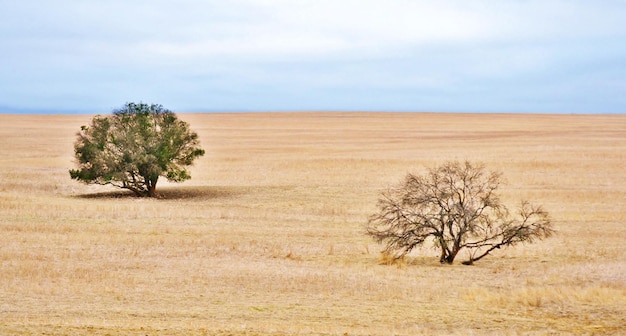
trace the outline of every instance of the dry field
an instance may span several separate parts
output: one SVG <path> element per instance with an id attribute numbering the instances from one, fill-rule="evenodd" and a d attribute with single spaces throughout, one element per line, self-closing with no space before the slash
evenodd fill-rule
<path id="1" fill-rule="evenodd" d="M 84 115 L 52 116 L 0 115 L 0 335 L 483 335 L 626 334 L 626 115 L 511 115 L 355 113 L 180 114 L 199 134 L 207 153 L 192 169 L 192 180 L 182 184 L 160 183 L 161 199 L 140 199 L 108 187 L 82 185 L 69 179 L 76 130 L 92 118 Z M 551 212 L 558 234 L 547 241 L 497 252 L 472 266 L 462 266 L 463 253 L 452 267 L 438 264 L 438 251 L 429 248 L 418 250 L 400 265 L 382 265 L 378 246 L 363 235 L 363 225 L 374 210 L 379 192 L 398 181 L 409 171 L 418 172 L 446 160 L 483 161 L 488 168 L 502 171 L 508 182 L 501 190 L 508 204 L 512 206 L 523 197 L 543 205 Z"/>

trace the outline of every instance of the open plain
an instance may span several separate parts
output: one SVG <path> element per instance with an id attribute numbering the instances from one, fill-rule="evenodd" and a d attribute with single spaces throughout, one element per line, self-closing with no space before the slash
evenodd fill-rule
<path id="1" fill-rule="evenodd" d="M 445 114 L 415 113 L 214 113 L 210 114 L 179 114 L 200 136 L 202 147 L 208 152 L 191 169 L 192 180 L 181 184 L 158 183 L 159 199 L 138 198 L 112 187 L 83 185 L 69 179 L 68 169 L 73 168 L 73 144 L 76 132 L 92 118 L 86 115 L 0 115 L 0 335 L 487 335 L 626 334 L 626 115 Z M 401 263 L 386 266 L 379 252 L 381 248 L 362 233 L 367 219 L 375 210 L 378 193 L 401 180 L 408 171 L 418 173 L 443 161 L 467 159 L 503 173 L 507 183 L 500 189 L 506 204 L 513 208 L 522 198 L 543 205 L 550 213 L 558 234 L 545 241 L 498 251 L 472 266 L 462 266 L 463 251 L 454 265 L 439 265 L 436 249 L 419 249 Z"/>

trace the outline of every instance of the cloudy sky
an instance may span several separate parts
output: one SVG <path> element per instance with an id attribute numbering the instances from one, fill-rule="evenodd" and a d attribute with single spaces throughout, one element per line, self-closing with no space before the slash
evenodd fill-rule
<path id="1" fill-rule="evenodd" d="M 596 113 L 626 113 L 626 0 L 299 0 L 56 0 L 0 0 L 0 112 L 106 113 L 130 101 L 162 104 L 173 111 L 264 111 L 321 110 Z"/>

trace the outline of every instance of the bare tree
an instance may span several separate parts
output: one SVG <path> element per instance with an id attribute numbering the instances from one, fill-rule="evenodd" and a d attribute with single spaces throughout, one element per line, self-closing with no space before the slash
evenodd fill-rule
<path id="1" fill-rule="evenodd" d="M 501 174 L 497 172 L 487 172 L 482 164 L 474 165 L 467 161 L 463 163 L 457 162 L 449 162 L 431 169 L 423 176 L 408 174 L 402 184 L 383 193 L 378 202 L 378 212 L 371 216 L 366 227 L 366 232 L 378 242 L 386 244 L 383 252 L 396 258 L 401 258 L 418 246 L 430 241 L 441 251 L 440 262 L 452 264 L 459 251 L 465 248 L 469 251 L 470 259 L 463 264 L 470 264 L 481 259 L 496 249 L 521 243 L 528 243 L 551 236 L 554 232 L 549 215 L 542 207 L 522 201 L 516 215 L 512 216 L 497 194 L 497 190 L 501 184 Z"/>

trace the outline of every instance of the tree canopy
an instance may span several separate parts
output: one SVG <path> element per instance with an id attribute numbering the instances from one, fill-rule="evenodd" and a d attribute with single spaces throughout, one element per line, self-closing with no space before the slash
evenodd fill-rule
<path id="1" fill-rule="evenodd" d="M 186 167 L 192 165 L 195 159 L 206 153 L 199 146 L 198 134 L 189 129 L 189 124 L 179 119 L 175 113 L 156 104 L 128 103 L 123 108 L 116 110 L 110 115 L 105 116 L 97 115 L 92 120 L 90 126 L 82 126 L 78 133 L 74 148 L 78 169 L 70 170 L 70 178 L 89 184 L 111 185 L 130 190 L 137 195 L 154 197 L 157 183 L 160 176 L 164 176 L 170 182 L 181 182 L 191 178 Z"/>
<path id="2" fill-rule="evenodd" d="M 402 184 L 383 193 L 378 202 L 378 211 L 371 216 L 366 227 L 366 232 L 378 242 L 385 244 L 384 252 L 396 258 L 401 258 L 415 248 L 431 240 L 440 253 L 440 262 L 452 264 L 459 251 L 465 248 L 469 251 L 469 259 L 463 264 L 470 264 L 481 259 L 496 249 L 521 243 L 528 243 L 551 236 L 554 232 L 547 212 L 540 206 L 533 205 L 523 200 L 514 216 L 501 201 L 497 191 L 501 183 L 501 173 L 486 171 L 483 165 L 475 165 L 469 162 L 449 162 L 431 169 L 424 176 L 408 174 Z"/>

